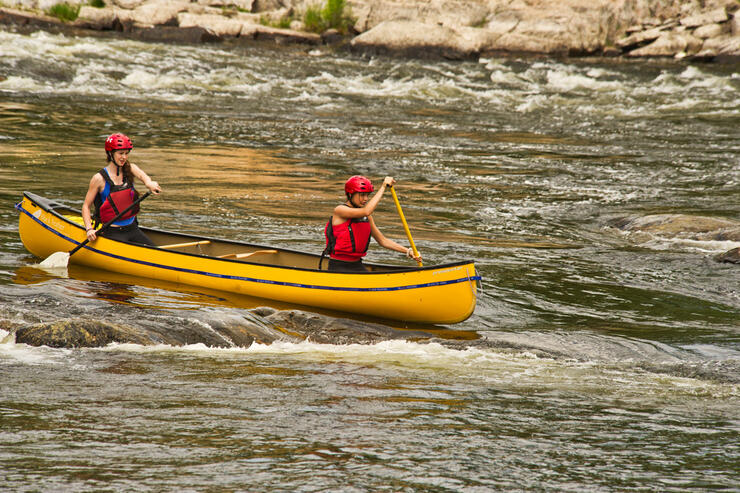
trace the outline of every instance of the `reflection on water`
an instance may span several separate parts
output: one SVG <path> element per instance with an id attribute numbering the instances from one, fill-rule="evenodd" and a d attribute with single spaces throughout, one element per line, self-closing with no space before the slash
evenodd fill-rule
<path id="1" fill-rule="evenodd" d="M 204 288 L 194 291 L 192 287 L 154 279 L 144 278 L 86 267 L 70 263 L 68 267 L 68 278 L 84 282 L 75 285 L 89 297 L 157 309 L 175 308 L 180 309 L 198 308 L 204 306 L 222 306 L 249 309 L 264 306 L 268 303 L 275 309 L 287 309 L 295 306 L 246 296 L 236 293 L 215 291 Z M 16 269 L 13 283 L 24 285 L 42 283 L 60 278 L 45 270 L 29 266 L 24 266 Z"/>
<path id="2" fill-rule="evenodd" d="M 326 317 L 344 320 L 348 317 L 357 322 L 356 328 L 359 332 L 368 328 L 364 324 L 373 325 L 379 322 L 394 328 L 394 334 L 403 336 L 405 330 L 409 339 L 424 339 L 435 337 L 447 340 L 474 340 L 480 337 L 476 332 L 422 324 L 416 324 L 386 320 L 381 317 L 376 318 L 356 315 L 253 297 L 225 291 L 217 291 L 200 287 L 194 290 L 192 286 L 110 272 L 70 263 L 66 278 L 85 282 L 66 285 L 66 289 L 74 296 L 121 304 L 138 308 L 158 310 L 200 310 L 208 307 L 229 309 L 250 310 L 271 314 L 275 310 L 281 311 L 308 310 L 306 320 L 310 319 L 312 313 Z M 14 283 L 22 285 L 42 284 L 60 278 L 46 270 L 30 266 L 24 266 L 17 269 L 13 279 Z"/>

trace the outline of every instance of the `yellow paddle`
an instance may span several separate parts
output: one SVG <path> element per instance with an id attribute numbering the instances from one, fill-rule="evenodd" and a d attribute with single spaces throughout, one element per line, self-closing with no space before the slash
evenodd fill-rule
<path id="1" fill-rule="evenodd" d="M 400 204 L 398 199 L 394 188 L 390 187 L 391 192 L 399 215 L 406 233 L 408 239 L 415 257 L 419 255 L 412 237 Z M 417 262 L 419 266 L 423 266 L 422 261 L 418 260 Z"/>

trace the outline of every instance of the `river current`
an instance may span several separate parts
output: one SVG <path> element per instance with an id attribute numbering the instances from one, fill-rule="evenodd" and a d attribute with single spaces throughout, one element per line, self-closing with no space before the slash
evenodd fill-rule
<path id="1" fill-rule="evenodd" d="M 666 61 L 573 60 L 501 58 L 464 62 L 367 58 L 310 48 L 216 44 L 189 46 L 0 31 L 0 486 L 9 491 L 737 491 L 740 470 L 740 265 L 716 262 L 715 256 L 740 245 L 736 240 L 690 230 L 630 231 L 616 226 L 658 215 L 740 221 L 740 66 L 696 65 Z M 270 330 L 262 309 L 306 309 L 71 266 L 67 277 L 44 273 L 19 241 L 16 204 L 27 190 L 79 208 L 91 176 L 104 164 L 103 140 L 112 132 L 125 132 L 135 143 L 131 158 L 160 183 L 165 193 L 144 202 L 141 223 L 156 228 L 315 252 L 323 249 L 323 225 L 342 198 L 342 183 L 351 174 L 365 174 L 377 183 L 391 174 L 409 225 L 427 265 L 472 258 L 483 280 L 475 314 L 461 324 L 422 328 L 438 338 L 403 337 L 406 326 L 381 322 L 391 336 L 369 343 L 365 337 L 379 322 L 323 313 L 330 326 L 342 327 L 342 340 L 319 342 L 278 334 L 248 347 L 218 347 L 205 344 L 114 344 L 101 348 L 56 349 L 15 343 L 12 332 L 24 324 L 83 318 L 128 324 L 155 331 L 209 331 L 225 321 L 246 320 Z M 384 200 L 374 216 L 386 236 L 407 243 L 392 200 Z M 402 264 L 407 260 L 374 244 L 369 261 Z"/>

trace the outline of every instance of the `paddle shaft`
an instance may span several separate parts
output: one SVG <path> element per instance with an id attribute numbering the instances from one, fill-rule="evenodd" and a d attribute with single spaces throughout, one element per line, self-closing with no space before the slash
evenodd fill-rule
<path id="1" fill-rule="evenodd" d="M 390 187 L 391 192 L 399 215 L 406 233 L 408 239 L 415 257 L 419 255 L 412 237 L 404 215 L 399 201 L 396 194 L 394 187 Z M 417 259 L 418 266 L 423 266 L 422 261 Z"/>
<path id="2" fill-rule="evenodd" d="M 151 192 L 147 192 L 141 196 L 115 217 L 102 225 L 100 229 L 96 230 L 96 235 L 112 226 L 110 225 L 119 219 L 151 194 Z M 90 241 L 88 237 L 85 240 L 72 250 L 69 253 L 70 257 L 72 255 L 80 249 Z"/>

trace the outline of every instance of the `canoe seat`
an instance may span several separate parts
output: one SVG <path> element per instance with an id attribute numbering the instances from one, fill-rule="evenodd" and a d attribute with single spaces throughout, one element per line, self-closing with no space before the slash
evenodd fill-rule
<path id="1" fill-rule="evenodd" d="M 273 254 L 279 252 L 276 250 L 257 250 L 257 251 L 246 253 L 232 253 L 219 256 L 217 258 L 230 258 L 243 259 L 254 255 L 261 254 Z"/>
<path id="2" fill-rule="evenodd" d="M 78 214 L 71 215 L 63 214 L 63 217 L 84 227 L 84 222 L 81 216 Z"/>
<path id="3" fill-rule="evenodd" d="M 198 246 L 203 245 L 210 244 L 210 240 L 202 240 L 198 241 L 182 243 L 166 245 L 159 246 L 159 248 L 164 249 L 170 249 L 183 247 Z"/>

